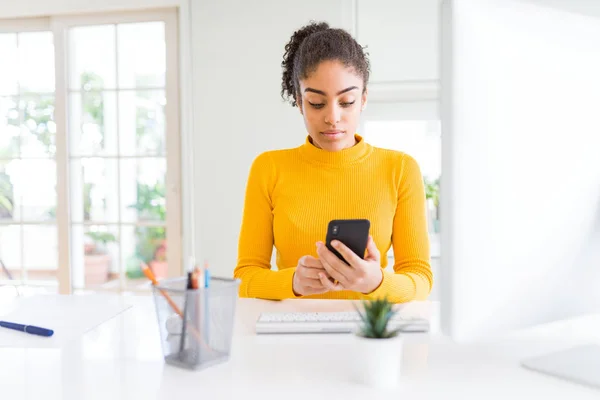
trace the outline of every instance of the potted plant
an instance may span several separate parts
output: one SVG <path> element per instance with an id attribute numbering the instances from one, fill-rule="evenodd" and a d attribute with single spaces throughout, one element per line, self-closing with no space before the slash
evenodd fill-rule
<path id="1" fill-rule="evenodd" d="M 168 261 L 166 257 L 167 248 L 166 231 L 164 226 L 137 226 L 136 231 L 137 242 L 136 245 L 136 253 L 128 260 L 127 271 L 128 278 L 132 279 L 144 277 L 140 267 L 142 263 L 147 264 L 157 278 L 163 278 L 167 276 L 168 268 Z M 161 221 L 166 221 L 165 187 L 163 183 L 159 182 L 151 185 L 138 183 L 137 188 L 137 202 L 128 207 L 137 210 L 138 218 L 142 220 Z"/>
<path id="2" fill-rule="evenodd" d="M 393 308 L 393 303 L 386 298 L 363 301 L 363 310 L 356 308 L 361 320 L 356 334 L 358 357 L 354 360 L 358 368 L 356 372 L 358 380 L 367 385 L 380 388 L 390 388 L 397 385 L 401 372 L 402 354 L 402 340 L 399 329 L 389 330 L 389 322 L 396 312 Z"/>
<path id="3" fill-rule="evenodd" d="M 153 272 L 157 279 L 166 278 L 168 274 L 168 265 L 166 257 L 167 253 L 167 243 L 166 239 L 161 239 L 158 243 L 153 253 L 153 256 L 148 265 Z"/>
<path id="4" fill-rule="evenodd" d="M 111 264 L 111 258 L 107 251 L 107 243 L 117 242 L 114 235 L 108 232 L 85 232 L 88 239 L 84 246 L 85 282 L 86 286 L 91 285 L 96 285 L 104 283 L 108 280 L 109 272 Z"/>

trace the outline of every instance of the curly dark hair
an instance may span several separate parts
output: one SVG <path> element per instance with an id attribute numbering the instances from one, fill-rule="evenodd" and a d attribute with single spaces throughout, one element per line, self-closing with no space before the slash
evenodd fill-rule
<path id="1" fill-rule="evenodd" d="M 365 90 L 369 79 L 370 67 L 368 56 L 363 47 L 346 31 L 342 29 L 332 28 L 325 22 L 317 22 L 311 21 L 309 24 L 294 32 L 286 46 L 282 64 L 283 71 L 281 96 L 285 100 L 290 100 L 291 106 L 297 106 L 300 88 L 299 81 L 307 77 L 316 70 L 319 64 L 324 61 L 331 60 L 339 61 L 344 65 L 351 68 L 363 78 L 363 91 Z"/>

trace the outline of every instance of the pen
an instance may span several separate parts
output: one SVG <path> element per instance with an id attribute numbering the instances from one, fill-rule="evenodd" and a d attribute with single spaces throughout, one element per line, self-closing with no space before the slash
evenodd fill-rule
<path id="1" fill-rule="evenodd" d="M 183 314 L 177 305 L 168 294 L 164 290 L 159 288 L 160 292 L 167 301 L 171 307 L 179 316 L 183 318 Z M 159 284 L 156 278 L 148 266 L 143 261 L 141 269 L 145 276 L 151 281 L 154 286 L 158 286 Z"/>
<path id="2" fill-rule="evenodd" d="M 188 297 L 191 297 L 189 290 L 193 290 L 193 273 L 188 271 L 187 276 L 186 290 L 184 296 L 184 305 L 183 316 L 182 331 L 180 339 L 179 357 L 182 358 L 184 357 L 184 353 L 186 340 L 186 329 L 189 311 L 188 308 L 190 306 Z"/>
<path id="3" fill-rule="evenodd" d="M 208 262 L 205 261 L 204 270 L 204 287 L 207 288 L 209 287 L 210 283 L 210 273 L 208 267 Z"/>
<path id="4" fill-rule="evenodd" d="M 2 327 L 19 331 L 31 334 L 39 335 L 40 336 L 49 337 L 53 335 L 53 330 L 48 329 L 30 325 L 26 325 L 8 322 L 4 321 L 0 321 L 0 327 Z"/>
<path id="5" fill-rule="evenodd" d="M 196 269 L 195 260 L 193 257 L 189 257 L 187 269 L 188 278 L 187 285 L 187 289 L 197 289 L 197 280 Z M 190 279 L 190 275 L 191 273 L 191 277 Z"/>

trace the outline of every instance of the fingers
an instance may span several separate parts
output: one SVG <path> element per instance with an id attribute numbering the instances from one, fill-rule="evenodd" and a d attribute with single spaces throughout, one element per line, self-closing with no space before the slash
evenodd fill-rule
<path id="1" fill-rule="evenodd" d="M 298 268 L 297 269 L 297 273 L 302 276 L 301 277 L 309 279 L 318 280 L 319 280 L 319 273 L 322 272 L 326 272 L 322 267 L 318 269 L 316 268 L 309 268 L 302 265 Z"/>
<path id="2" fill-rule="evenodd" d="M 325 270 L 335 281 L 339 282 L 344 285 L 348 283 L 347 279 L 343 274 L 339 272 L 333 267 L 328 263 L 324 261 L 323 263 Z"/>
<path id="3" fill-rule="evenodd" d="M 331 291 L 337 291 L 345 289 L 341 283 L 334 283 L 330 280 L 333 278 L 340 282 L 343 282 L 344 276 L 338 273 L 338 278 L 334 278 L 325 267 L 321 259 L 307 255 L 300 258 L 294 276 L 294 291 L 306 295 L 319 294 Z M 341 264 L 346 265 L 330 252 L 331 255 Z M 335 271 L 331 266 L 329 271 Z"/>
<path id="4" fill-rule="evenodd" d="M 331 277 L 339 282 L 344 286 L 346 286 L 348 280 L 348 276 L 352 273 L 351 268 L 343 262 L 322 243 L 318 241 L 317 246 L 317 250 L 322 264 L 325 269 Z"/>
<path id="5" fill-rule="evenodd" d="M 303 256 L 300 260 L 300 264 L 308 268 L 319 269 L 324 269 L 320 260 L 309 255 L 305 255 L 307 256 Z"/>
<path id="6" fill-rule="evenodd" d="M 356 267 L 363 260 L 345 245 L 341 242 L 337 240 L 333 240 L 331 243 L 332 245 L 342 256 L 349 264 Z"/>
<path id="7" fill-rule="evenodd" d="M 303 295 L 316 294 L 324 293 L 329 290 L 323 285 L 319 273 L 325 276 L 327 281 L 329 281 L 328 277 L 329 275 L 322 267 L 318 268 L 311 268 L 304 265 L 305 264 L 310 264 L 315 265 L 314 261 L 315 259 L 309 256 L 305 256 L 300 259 L 294 275 L 294 291 Z"/>
<path id="8" fill-rule="evenodd" d="M 306 279 L 302 282 L 303 286 L 323 292 L 323 285 L 320 279 L 319 278 L 317 279 Z"/>
<path id="9" fill-rule="evenodd" d="M 367 255 L 364 259 L 370 260 L 374 260 L 379 261 L 380 259 L 380 253 L 371 235 L 369 235 L 369 239 L 367 245 Z"/>
<path id="10" fill-rule="evenodd" d="M 319 273 L 320 282 L 327 290 L 332 291 L 336 291 L 343 290 L 343 286 L 339 283 L 335 284 L 330 281 L 323 273 Z"/>
<path id="11" fill-rule="evenodd" d="M 299 272 L 297 268 L 294 278 L 293 288 L 294 292 L 302 295 L 322 293 L 325 290 L 319 278 L 313 279 L 302 277 Z"/>

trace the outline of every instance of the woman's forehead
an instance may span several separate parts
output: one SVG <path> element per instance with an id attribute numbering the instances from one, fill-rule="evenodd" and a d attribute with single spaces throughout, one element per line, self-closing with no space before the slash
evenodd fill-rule
<path id="1" fill-rule="evenodd" d="M 309 74 L 306 78 L 300 80 L 301 91 L 303 92 L 307 89 L 315 89 L 330 95 L 336 95 L 340 92 L 352 87 L 362 88 L 363 84 L 362 79 L 353 68 L 345 66 L 341 63 L 337 61 L 326 61 L 319 64 L 316 69 Z"/>

